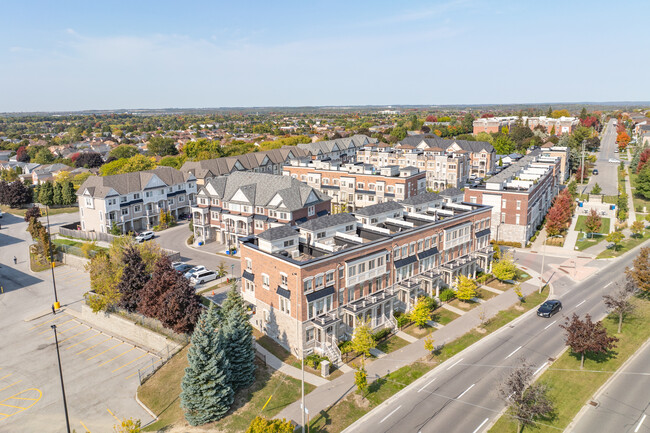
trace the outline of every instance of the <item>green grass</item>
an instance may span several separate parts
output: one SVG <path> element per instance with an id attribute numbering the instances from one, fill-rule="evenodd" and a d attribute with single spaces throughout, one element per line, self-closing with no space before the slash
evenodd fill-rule
<path id="1" fill-rule="evenodd" d="M 245 431 L 254 417 L 258 414 L 270 418 L 274 416 L 287 406 L 300 398 L 300 381 L 274 371 L 258 363 L 256 371 L 256 381 L 251 387 L 237 392 L 235 396 L 235 402 L 230 412 L 222 420 L 202 426 L 206 431 L 237 432 Z M 180 385 L 187 362 L 187 356 L 188 346 L 176 355 L 141 386 L 138 391 L 138 398 L 159 417 L 158 421 L 147 427 L 144 431 L 155 431 L 167 428 L 172 425 L 179 426 L 187 426 L 179 399 Z M 305 383 L 305 393 L 311 392 L 315 387 Z M 263 412 L 262 408 L 271 395 L 271 400 Z"/>
<path id="2" fill-rule="evenodd" d="M 617 204 L 618 200 L 618 196 L 610 196 L 606 195 L 604 196 L 603 197 L 603 201 L 604 203 L 613 204 Z"/>
<path id="3" fill-rule="evenodd" d="M 26 212 L 29 208 L 11 208 L 6 205 L 0 205 L 0 209 L 3 213 L 7 213 L 22 217 L 24 217 Z M 49 208 L 49 215 L 53 215 L 65 213 L 70 213 L 79 212 L 79 206 L 70 206 L 72 207 Z M 41 215 L 45 216 L 45 210 L 43 210 Z"/>
<path id="4" fill-rule="evenodd" d="M 381 351 L 385 353 L 389 353 L 400 349 L 406 346 L 410 343 L 409 342 L 395 335 L 392 336 L 377 344 L 376 348 Z"/>
<path id="5" fill-rule="evenodd" d="M 650 238 L 650 230 L 645 229 L 641 237 L 627 237 L 619 244 L 617 249 L 613 248 L 609 248 L 605 250 L 598 254 L 597 259 L 601 259 L 617 257 L 623 254 L 637 246 L 646 240 Z"/>
<path id="6" fill-rule="evenodd" d="M 539 381 L 549 387 L 548 397 L 555 403 L 556 415 L 553 419 L 544 422 L 548 425 L 537 425 L 535 429 L 525 428 L 524 431 L 547 432 L 556 432 L 560 430 L 564 430 L 582 407 L 605 382 L 650 336 L 650 301 L 636 298 L 632 300 L 637 306 L 636 312 L 625 320 L 621 334 L 616 334 L 618 319 L 617 315 L 611 315 L 603 320 L 603 324 L 610 335 L 614 335 L 619 338 L 615 348 L 606 356 L 586 358 L 584 370 L 580 370 L 580 357 L 574 355 L 567 351 L 540 377 Z M 502 416 L 489 431 L 493 433 L 510 432 L 515 431 L 515 424 L 506 416 Z"/>
<path id="7" fill-rule="evenodd" d="M 300 363 L 299 359 L 293 356 L 291 353 L 268 336 L 263 334 L 259 331 L 253 328 L 253 334 L 259 344 L 268 351 L 282 361 L 288 364 Z"/>
<path id="8" fill-rule="evenodd" d="M 580 215 L 577 220 L 575 228 L 576 231 L 587 232 L 587 229 L 585 225 L 587 217 L 587 215 Z M 605 234 L 609 233 L 610 225 L 610 218 L 601 218 L 601 223 L 602 221 L 601 227 L 598 233 Z"/>
<path id="9" fill-rule="evenodd" d="M 636 213 L 636 214 L 636 220 L 639 221 L 644 221 L 645 223 L 646 219 L 645 219 L 647 215 L 648 214 Z"/>
<path id="10" fill-rule="evenodd" d="M 477 297 L 478 297 L 484 300 L 488 300 L 498 295 L 498 294 L 491 291 L 480 288 L 476 288 Z"/>
<path id="11" fill-rule="evenodd" d="M 434 321 L 442 325 L 446 325 L 452 321 L 461 316 L 449 310 L 440 307 L 434 311 L 433 316 L 433 321 Z"/>
<path id="12" fill-rule="evenodd" d="M 402 331 L 416 338 L 420 339 L 426 336 L 436 329 L 427 325 L 421 328 L 411 322 L 411 324 L 403 328 L 402 327 Z"/>
<path id="13" fill-rule="evenodd" d="M 576 239 L 575 250 L 582 251 L 603 241 L 607 237 L 604 235 L 596 234 L 591 238 L 585 238 L 585 233 L 580 233 L 577 240 Z"/>

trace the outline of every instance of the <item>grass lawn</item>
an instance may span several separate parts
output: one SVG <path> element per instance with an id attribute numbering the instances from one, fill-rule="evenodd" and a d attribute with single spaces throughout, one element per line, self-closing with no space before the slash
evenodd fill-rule
<path id="1" fill-rule="evenodd" d="M 258 343 L 272 354 L 282 361 L 288 364 L 300 364 L 300 360 L 294 356 L 287 350 L 281 346 L 271 338 L 263 334 L 256 329 L 253 329 L 253 334 Z"/>
<path id="2" fill-rule="evenodd" d="M 454 299 L 451 301 L 446 303 L 449 305 L 457 308 L 464 311 L 468 311 L 480 305 L 480 303 L 471 301 L 465 302 L 466 301 L 461 301 L 458 299 Z"/>
<path id="3" fill-rule="evenodd" d="M 636 312 L 624 321 L 622 334 L 616 334 L 618 321 L 618 316 L 611 315 L 604 319 L 603 323 L 609 334 L 618 337 L 617 347 L 606 356 L 591 357 L 585 359 L 584 371 L 580 371 L 580 357 L 574 355 L 567 351 L 540 377 L 539 381 L 548 385 L 550 389 L 548 395 L 555 405 L 556 409 L 556 417 L 550 420 L 545 421 L 549 426 L 542 425 L 536 426 L 534 431 L 543 433 L 564 430 L 580 409 L 593 395 L 598 389 L 623 363 L 629 357 L 650 337 L 650 301 L 635 298 L 633 302 L 638 306 Z M 489 431 L 495 433 L 515 431 L 515 424 L 505 415 Z M 524 429 L 525 432 L 533 429 Z"/>
<path id="4" fill-rule="evenodd" d="M 256 381 L 250 388 L 242 390 L 236 393 L 233 407 L 226 417 L 214 423 L 207 424 L 203 427 L 206 431 L 237 432 L 245 431 L 254 417 L 258 414 L 268 417 L 273 417 L 285 407 L 300 398 L 300 381 L 286 376 L 282 373 L 276 372 L 258 363 L 256 371 Z M 179 401 L 180 385 L 187 362 L 188 346 L 176 355 L 139 388 L 138 393 L 140 400 L 159 416 L 159 420 L 145 429 L 145 431 L 157 431 L 171 425 L 183 426 L 187 425 Z M 311 392 L 315 387 L 305 383 L 305 393 Z M 271 395 L 273 396 L 268 406 L 260 413 L 263 406 Z"/>
<path id="5" fill-rule="evenodd" d="M 603 241 L 607 237 L 604 235 L 594 234 L 593 238 L 585 238 L 585 233 L 580 233 L 576 242 L 575 246 L 578 251 L 582 251 Z"/>
<path id="6" fill-rule="evenodd" d="M 419 339 L 423 338 L 435 330 L 435 328 L 426 325 L 422 328 L 420 328 L 413 323 L 401 329 L 404 332 L 414 337 Z"/>
<path id="7" fill-rule="evenodd" d="M 12 214 L 18 216 L 24 217 L 26 212 L 30 208 L 11 208 L 6 205 L 0 205 L 0 209 L 3 213 L 7 213 Z M 72 207 L 49 208 L 49 215 L 53 215 L 65 213 L 70 213 L 79 212 L 79 206 L 70 206 Z M 45 216 L 45 210 L 42 210 L 42 216 Z"/>
<path id="8" fill-rule="evenodd" d="M 231 283 L 226 282 L 225 280 L 217 284 L 201 290 L 196 293 L 198 294 L 202 294 L 216 290 L 225 286 L 230 286 Z"/>
<path id="9" fill-rule="evenodd" d="M 635 247 L 646 240 L 650 238 L 650 231 L 646 229 L 641 237 L 630 237 L 626 238 L 618 245 L 618 249 L 611 248 L 607 249 L 599 254 L 596 258 L 599 259 L 617 257 Z"/>
<path id="10" fill-rule="evenodd" d="M 477 288 L 476 290 L 477 296 L 478 297 L 484 300 L 487 300 L 492 298 L 498 295 L 499 294 L 481 288 Z"/>
<path id="11" fill-rule="evenodd" d="M 434 321 L 442 325 L 445 325 L 449 323 L 460 316 L 457 314 L 449 310 L 440 307 L 434 311 L 433 316 L 433 321 Z"/>
<path id="12" fill-rule="evenodd" d="M 376 348 L 381 351 L 385 353 L 389 353 L 397 350 L 408 345 L 409 342 L 395 335 L 392 336 L 377 344 Z"/>
<path id="13" fill-rule="evenodd" d="M 524 282 L 532 278 L 530 275 L 520 269 L 516 269 L 515 281 L 520 282 Z"/>
<path id="14" fill-rule="evenodd" d="M 578 231 L 587 232 L 587 229 L 585 225 L 588 215 L 579 215 L 576 223 L 575 230 Z M 601 223 L 602 221 L 601 227 L 598 233 L 605 234 L 609 233 L 610 225 L 610 218 L 601 218 Z"/>
<path id="15" fill-rule="evenodd" d="M 645 219 L 647 215 L 648 214 L 636 213 L 636 220 L 639 221 L 646 221 Z M 649 209 L 650 211 L 650 208 Z"/>

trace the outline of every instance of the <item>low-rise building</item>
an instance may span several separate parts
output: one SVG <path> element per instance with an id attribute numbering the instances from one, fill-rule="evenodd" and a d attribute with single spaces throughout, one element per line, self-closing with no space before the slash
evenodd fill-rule
<path id="1" fill-rule="evenodd" d="M 567 147 L 559 146 L 555 146 L 551 141 L 542 146 L 541 150 L 542 150 L 541 156 L 549 158 L 560 158 L 560 167 L 561 179 L 564 183 L 569 177 L 570 173 L 569 157 L 570 159 L 570 149 Z"/>
<path id="2" fill-rule="evenodd" d="M 481 204 L 491 206 L 492 212 L 491 222 L 492 238 L 499 241 L 518 242 L 524 247 L 543 220 L 554 198 L 559 191 L 559 187 L 562 181 L 561 174 L 561 158 L 542 156 L 542 149 L 536 149 L 502 171 L 486 180 L 483 184 L 469 187 L 465 189 L 465 202 Z"/>
<path id="3" fill-rule="evenodd" d="M 441 289 L 453 285 L 458 275 L 475 276 L 479 270 L 490 270 L 492 253 L 490 245 L 490 208 L 482 205 L 463 203 L 442 203 L 437 207 L 412 213 L 396 202 L 386 202 L 362 209 L 352 214 L 336 214 L 315 219 L 295 227 L 285 225 L 271 229 L 241 242 L 242 283 L 241 288 L 244 299 L 256 306 L 252 322 L 255 327 L 290 350 L 304 348 L 308 353 L 314 351 L 327 355 L 335 364 L 340 361 L 339 341 L 351 338 L 355 327 L 366 321 L 373 330 L 396 326 L 394 311 L 410 311 L 420 295 L 438 296 Z M 378 220 L 368 220 L 369 216 Z"/>
<path id="4" fill-rule="evenodd" d="M 235 248 L 241 238 L 261 233 L 270 228 L 282 225 L 294 225 L 329 213 L 331 198 L 318 190 L 290 177 L 262 173 L 246 172 L 236 172 L 226 176 L 222 176 L 209 180 L 198 192 L 196 205 L 192 207 L 195 242 L 208 242 L 215 241 L 227 244 Z"/>
<path id="5" fill-rule="evenodd" d="M 543 127 L 546 133 L 553 135 L 571 134 L 580 124 L 579 118 L 563 116 L 559 118 L 553 118 L 544 116 L 532 117 L 525 116 L 521 117 L 515 116 L 508 116 L 506 117 L 500 117 L 482 118 L 474 120 L 473 125 L 473 134 L 477 134 L 482 132 L 493 133 L 498 133 L 505 129 L 509 129 L 521 122 L 522 125 L 526 125 L 532 130 L 539 126 Z"/>
<path id="6" fill-rule="evenodd" d="M 192 175 L 170 167 L 159 167 L 153 170 L 106 176 L 90 176 L 79 188 L 77 192 L 82 230 L 107 233 L 114 223 L 124 232 L 138 232 L 159 225 L 161 212 L 168 212 L 177 219 L 189 214 L 197 192 L 196 178 Z"/>
<path id="7" fill-rule="evenodd" d="M 332 206 L 335 211 L 350 211 L 391 200 L 401 200 L 426 191 L 426 174 L 413 167 L 400 167 L 393 165 L 377 168 L 369 164 L 355 163 L 342 164 L 338 161 L 320 161 L 316 160 L 311 162 L 291 161 L 291 165 L 284 165 L 283 174 L 304 182 L 308 185 L 321 190 L 332 198 Z"/>

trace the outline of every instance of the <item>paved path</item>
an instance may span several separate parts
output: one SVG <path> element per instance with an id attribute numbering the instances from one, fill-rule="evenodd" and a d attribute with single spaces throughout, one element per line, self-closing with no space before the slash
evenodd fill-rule
<path id="1" fill-rule="evenodd" d="M 444 303 L 440 306 L 443 308 L 453 312 L 461 316 L 467 313 L 467 311 L 462 310 L 456 307 L 450 305 L 446 303 Z"/>
<path id="2" fill-rule="evenodd" d="M 414 343 L 414 342 L 418 341 L 418 339 L 403 331 L 397 331 L 396 335 L 401 338 L 405 340 L 410 343 Z"/>
<path id="3" fill-rule="evenodd" d="M 256 347 L 257 351 L 264 355 L 266 363 L 270 367 L 296 379 L 301 380 L 302 376 L 302 370 L 292 366 L 291 366 L 283 362 L 263 347 L 256 342 Z M 330 382 L 326 379 L 311 373 L 305 372 L 304 374 L 305 382 L 309 383 L 316 386 L 321 386 Z"/>
<path id="4" fill-rule="evenodd" d="M 486 285 L 480 285 L 479 288 L 498 294 L 504 293 L 502 292 L 504 291 L 497 289 L 496 289 Z"/>
<path id="5" fill-rule="evenodd" d="M 631 186 L 631 182 L 629 174 L 630 168 L 628 164 L 627 166 L 628 175 L 625 182 L 626 192 L 628 196 L 628 209 L 629 207 L 628 216 L 628 226 L 631 226 L 632 223 L 636 221 L 636 211 L 634 206 L 632 190 Z M 629 157 L 630 162 L 632 157 Z M 629 149 L 628 151 L 628 157 L 629 155 Z"/>
<path id="6" fill-rule="evenodd" d="M 573 251 L 575 247 L 576 242 L 578 238 L 578 233 L 575 229 L 577 223 L 578 217 L 578 211 L 576 210 L 573 215 L 570 227 L 567 232 L 563 246 L 564 249 Z"/>

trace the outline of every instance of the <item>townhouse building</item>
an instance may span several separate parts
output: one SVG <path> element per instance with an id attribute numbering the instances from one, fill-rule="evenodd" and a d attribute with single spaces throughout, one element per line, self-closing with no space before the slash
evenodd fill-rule
<path id="1" fill-rule="evenodd" d="M 543 127 L 546 133 L 553 135 L 571 134 L 580 124 L 579 118 L 575 117 L 567 117 L 563 116 L 559 118 L 553 118 L 544 116 L 532 117 L 525 116 L 521 117 L 515 116 L 509 116 L 505 117 L 497 117 L 476 119 L 473 123 L 473 134 L 477 134 L 481 132 L 494 133 L 498 133 L 506 128 L 509 129 L 518 124 L 518 122 L 529 127 L 532 130 L 539 126 Z"/>
<path id="2" fill-rule="evenodd" d="M 405 167 L 401 168 L 395 165 L 385 166 L 379 169 L 369 164 L 357 163 L 342 164 L 338 161 L 322 161 L 316 160 L 311 162 L 291 161 L 291 165 L 285 165 L 283 169 L 283 175 L 297 179 L 312 187 L 317 188 L 332 198 L 332 204 L 334 211 L 350 211 L 391 200 L 401 200 L 426 191 L 426 174 L 413 167 Z"/>
<path id="3" fill-rule="evenodd" d="M 311 143 L 300 143 L 295 146 L 304 151 L 309 159 L 325 159 L 340 160 L 345 163 L 353 160 L 358 150 L 365 146 L 374 144 L 378 142 L 377 138 L 372 138 L 362 134 L 358 134 L 349 137 L 332 140 L 323 141 L 319 141 Z"/>
<path id="4" fill-rule="evenodd" d="M 189 214 L 197 192 L 196 179 L 192 174 L 182 172 L 171 167 L 159 167 L 152 170 L 108 176 L 90 176 L 79 188 L 77 192 L 79 206 L 81 230 L 108 233 L 114 222 L 125 233 L 145 230 L 159 224 L 160 212 L 169 212 L 177 219 Z"/>
<path id="5" fill-rule="evenodd" d="M 395 202 L 383 202 L 352 213 L 335 214 L 314 219 L 296 227 L 285 225 L 270 229 L 241 243 L 242 282 L 241 289 L 244 299 L 256 307 L 251 321 L 254 326 L 291 351 L 304 349 L 306 354 L 312 351 L 327 355 L 336 365 L 340 358 L 337 342 L 351 338 L 355 329 L 362 321 L 368 322 L 373 330 L 396 326 L 393 311 L 410 311 L 420 295 L 437 296 L 444 287 L 453 286 L 459 274 L 474 277 L 478 271 L 490 269 L 492 254 L 490 243 L 491 208 L 479 204 L 439 203 L 439 206 L 412 212 Z"/>
<path id="6" fill-rule="evenodd" d="M 519 242 L 524 247 L 543 220 L 554 198 L 557 194 L 562 180 L 561 162 L 560 158 L 543 156 L 541 149 L 535 149 L 496 175 L 492 176 L 482 184 L 469 187 L 465 189 L 465 202 L 481 204 L 491 206 L 491 229 L 493 239 L 500 241 Z"/>
<path id="7" fill-rule="evenodd" d="M 570 167 L 569 163 L 570 153 L 570 149 L 567 147 L 554 145 L 551 141 L 541 146 L 542 153 L 541 154 L 542 157 L 553 158 L 560 158 L 560 177 L 563 182 L 569 179 L 570 173 Z"/>
<path id="8" fill-rule="evenodd" d="M 331 208 L 331 198 L 317 189 L 290 177 L 263 173 L 245 172 L 236 172 L 226 176 L 221 176 L 210 180 L 198 191 L 196 204 L 192 209 L 195 242 L 208 242 L 215 241 L 226 244 L 230 247 L 237 247 L 241 238 L 261 233 L 270 228 L 282 225 L 294 225 L 329 213 Z"/>

